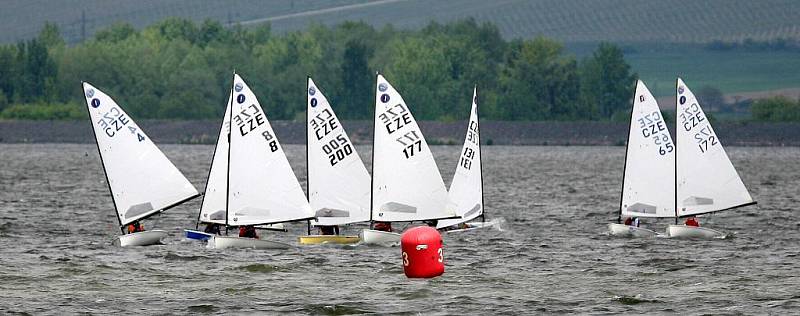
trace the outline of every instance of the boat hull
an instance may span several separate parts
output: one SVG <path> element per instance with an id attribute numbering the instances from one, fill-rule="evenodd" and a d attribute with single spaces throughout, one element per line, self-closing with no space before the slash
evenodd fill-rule
<path id="1" fill-rule="evenodd" d="M 370 245 L 395 246 L 400 244 L 401 235 L 398 233 L 381 231 L 369 229 L 363 229 L 360 234 L 361 243 Z"/>
<path id="2" fill-rule="evenodd" d="M 151 230 L 149 231 L 145 231 L 122 235 L 118 236 L 115 240 L 114 243 L 122 247 L 135 246 L 145 246 L 158 244 L 162 244 L 162 239 L 166 237 L 167 233 L 162 230 Z"/>
<path id="3" fill-rule="evenodd" d="M 298 240 L 300 244 L 308 245 L 319 244 L 352 244 L 357 243 L 361 240 L 359 236 L 328 235 L 309 235 L 307 236 L 299 236 Z"/>
<path id="4" fill-rule="evenodd" d="M 199 231 L 187 229 L 185 229 L 184 232 L 187 239 L 206 241 L 210 238 L 214 236 L 214 235 Z"/>
<path id="5" fill-rule="evenodd" d="M 216 249 L 239 248 L 264 249 L 288 249 L 292 247 L 287 244 L 273 241 L 251 238 L 227 236 L 215 236 L 212 238 L 208 239 L 207 247 Z"/>
<path id="6" fill-rule="evenodd" d="M 683 225 L 669 225 L 667 228 L 667 235 L 672 238 L 694 238 L 701 239 L 724 238 L 726 234 L 716 230 L 704 227 L 699 227 Z"/>
<path id="7" fill-rule="evenodd" d="M 485 222 L 474 222 L 466 223 L 467 228 L 461 228 L 449 230 L 445 230 L 445 232 L 450 233 L 458 232 L 462 232 L 485 228 L 489 228 L 495 226 L 496 223 L 493 221 L 489 221 Z"/>
<path id="8" fill-rule="evenodd" d="M 613 236 L 641 237 L 654 237 L 658 235 L 655 231 L 639 227 L 632 226 L 623 224 L 613 223 L 609 223 L 609 233 Z"/>

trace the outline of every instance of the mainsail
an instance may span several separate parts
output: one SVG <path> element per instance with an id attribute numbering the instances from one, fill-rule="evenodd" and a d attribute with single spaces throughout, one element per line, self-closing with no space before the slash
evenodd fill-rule
<path id="1" fill-rule="evenodd" d="M 632 110 L 625 162 L 620 210 L 623 216 L 651 217 L 674 217 L 675 203 L 675 146 L 669 133 L 666 123 L 655 99 L 642 81 L 637 81 Z"/>
<path id="2" fill-rule="evenodd" d="M 307 155 L 308 177 L 308 200 L 317 218 L 313 225 L 338 225 L 356 222 L 368 221 L 370 217 L 370 176 L 367 170 L 328 101 L 310 77 L 308 78 L 307 95 Z"/>
<path id="3" fill-rule="evenodd" d="M 199 195 L 197 190 L 159 149 L 124 110 L 109 96 L 85 81 L 83 89 L 100 156 L 117 213 L 120 226 L 139 220 L 182 203 Z"/>
<path id="4" fill-rule="evenodd" d="M 228 162 L 229 139 L 230 127 L 230 112 L 233 93 L 231 90 L 228 101 L 213 155 L 212 161 L 201 206 L 199 218 L 199 222 L 222 224 L 226 224 L 226 217 Z"/>
<path id="5" fill-rule="evenodd" d="M 230 134 L 228 176 L 228 192 L 227 225 L 234 226 L 276 223 L 313 218 L 313 213 L 282 148 L 262 108 L 255 95 L 238 74 L 235 73 L 230 118 Z"/>
<path id="6" fill-rule="evenodd" d="M 678 151 L 676 156 L 677 180 L 677 207 L 675 215 L 680 217 L 712 212 L 748 205 L 755 203 L 743 183 L 722 146 L 720 141 L 694 95 L 679 77 L 677 81 L 676 139 Z"/>
<path id="7" fill-rule="evenodd" d="M 449 189 L 449 208 L 454 210 L 460 218 L 445 220 L 440 220 L 437 225 L 437 228 L 442 228 L 466 222 L 475 218 L 483 214 L 482 160 L 481 160 L 480 137 L 477 96 L 477 89 L 474 89 L 470 117 L 464 143 L 455 173 Z"/>
<path id="8" fill-rule="evenodd" d="M 399 93 L 379 74 L 377 78 L 374 120 L 373 173 L 372 196 L 372 221 L 413 221 L 456 217 L 455 212 L 447 209 L 447 192 L 434 158 L 422 133 L 410 110 Z"/>

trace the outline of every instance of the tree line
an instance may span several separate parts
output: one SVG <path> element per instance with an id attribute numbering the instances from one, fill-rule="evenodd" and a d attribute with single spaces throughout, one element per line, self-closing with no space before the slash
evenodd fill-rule
<path id="1" fill-rule="evenodd" d="M 0 45 L 0 117 L 23 119 L 86 119 L 80 81 L 88 81 L 110 94 L 134 117 L 142 119 L 218 119 L 224 110 L 233 70 L 242 75 L 254 89 L 271 119 L 299 119 L 304 116 L 306 75 L 312 76 L 343 119 L 370 119 L 374 107 L 375 72 L 380 71 L 399 89 L 419 120 L 450 120 L 467 119 L 473 84 L 479 87 L 481 116 L 496 120 L 608 120 L 628 114 L 636 76 L 624 59 L 623 51 L 613 44 L 603 43 L 588 57 L 580 59 L 566 52 L 562 43 L 543 37 L 527 40 L 502 38 L 496 26 L 467 19 L 446 24 L 432 23 L 419 30 L 399 30 L 389 26 L 378 29 L 361 22 L 348 22 L 333 26 L 313 25 L 305 30 L 283 34 L 272 34 L 269 25 L 247 28 L 236 26 L 227 28 L 218 22 L 207 20 L 201 23 L 179 18 L 169 18 L 138 31 L 129 24 L 116 24 L 75 45 L 66 45 L 55 24 L 47 24 L 36 38 L 15 44 Z"/>

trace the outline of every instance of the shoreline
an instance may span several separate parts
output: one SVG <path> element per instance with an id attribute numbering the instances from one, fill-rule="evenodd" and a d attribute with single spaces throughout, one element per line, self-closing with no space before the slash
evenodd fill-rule
<path id="1" fill-rule="evenodd" d="M 621 146 L 627 141 L 628 122 L 569 122 L 547 121 L 528 122 L 506 121 L 481 121 L 482 144 L 489 145 Z M 53 121 L 1 120 L 0 125 L 0 143 L 95 143 L 90 124 L 86 121 Z M 715 131 L 726 146 L 800 146 L 800 123 L 714 122 Z M 219 122 L 215 120 L 170 121 L 165 120 L 144 120 L 139 123 L 143 130 L 157 143 L 182 144 L 213 144 L 217 138 Z M 419 125 L 430 145 L 462 145 L 467 121 L 442 122 L 434 121 L 420 121 Z M 282 144 L 305 144 L 305 123 L 296 121 L 273 121 L 272 126 Z M 342 121 L 343 126 L 354 144 L 372 144 L 372 121 Z"/>

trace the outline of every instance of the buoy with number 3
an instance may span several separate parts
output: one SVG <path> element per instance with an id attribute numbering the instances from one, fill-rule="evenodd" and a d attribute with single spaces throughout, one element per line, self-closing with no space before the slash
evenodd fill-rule
<path id="1" fill-rule="evenodd" d="M 405 275 L 410 278 L 431 278 L 439 276 L 444 273 L 443 245 L 441 235 L 435 228 L 424 226 L 410 228 L 402 234 L 401 238 L 402 260 Z"/>

